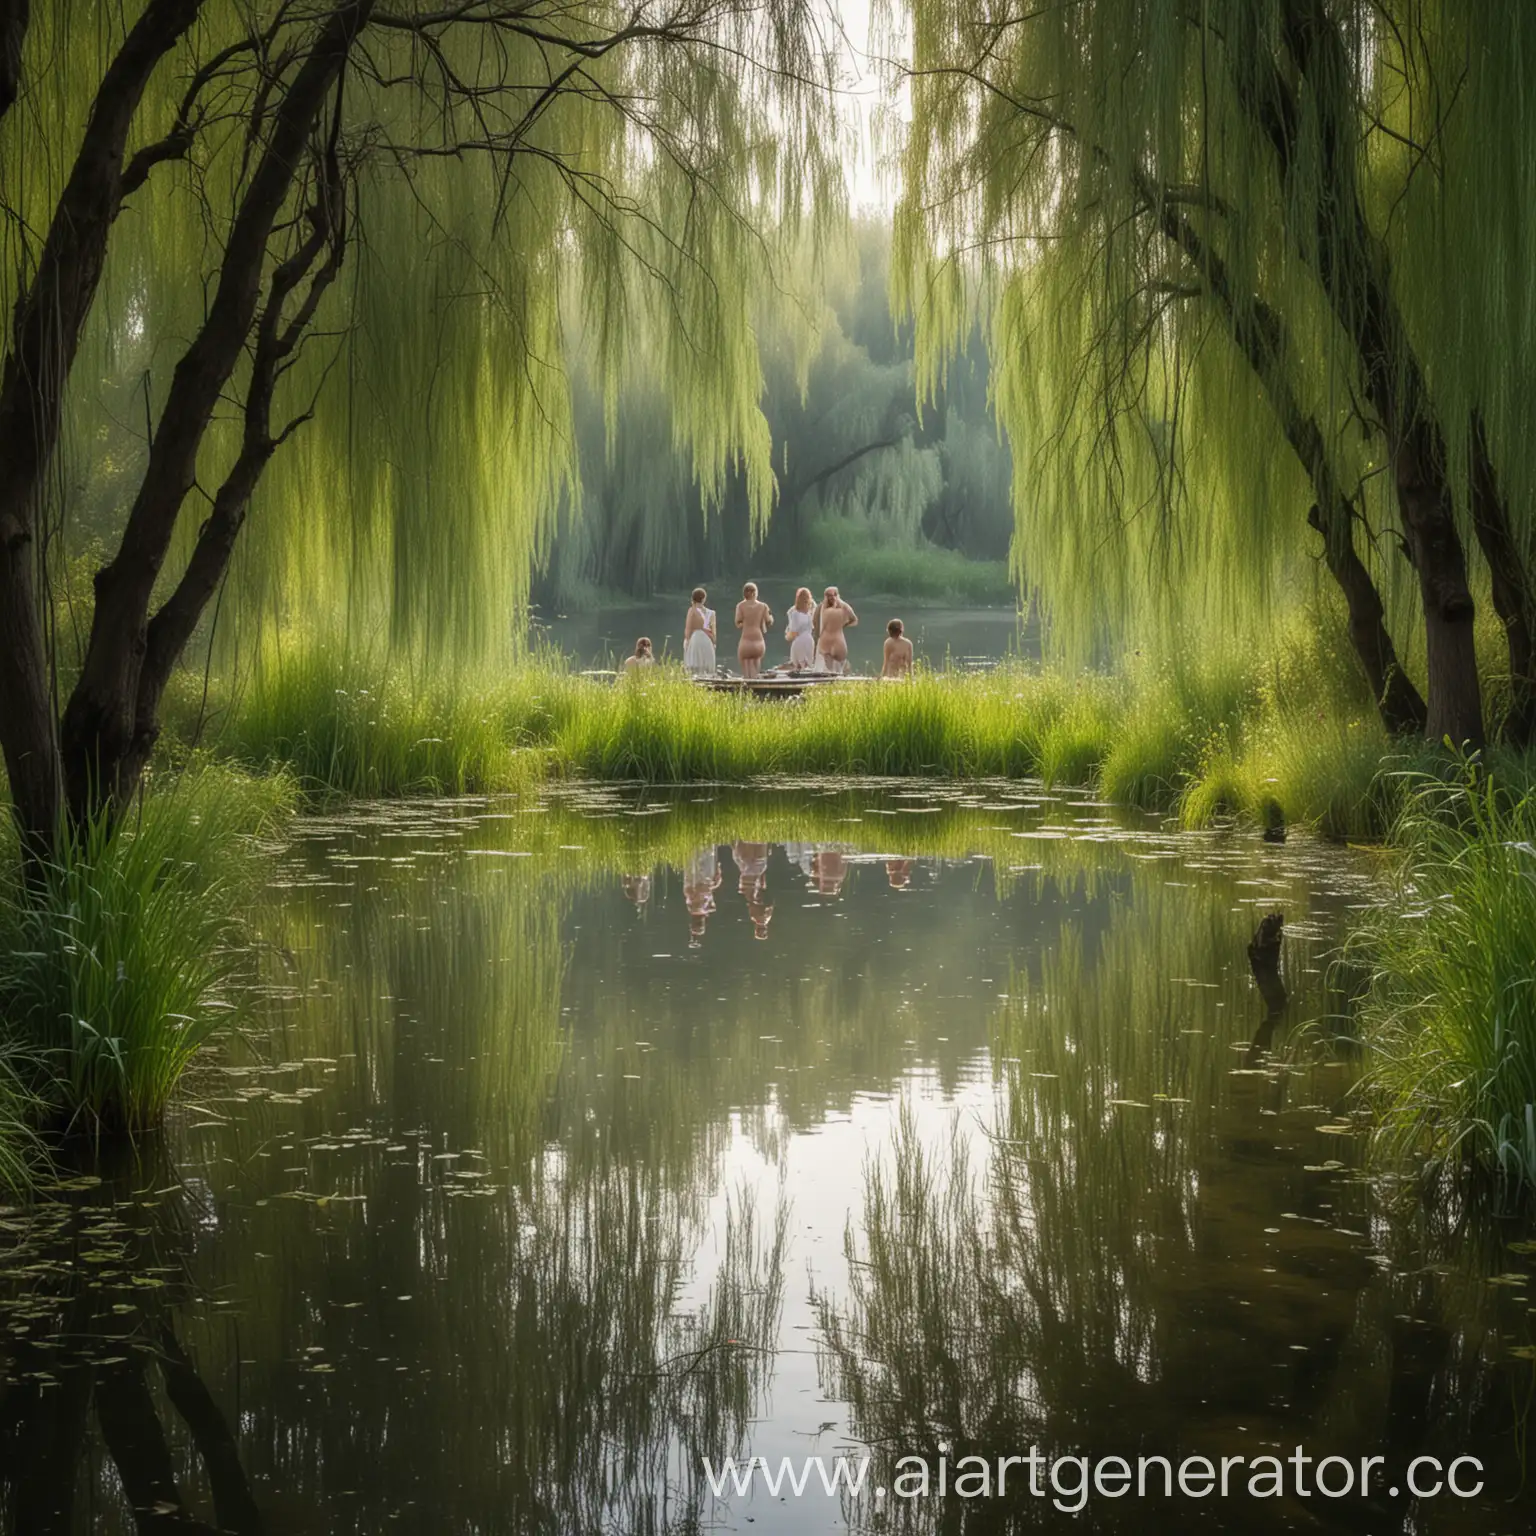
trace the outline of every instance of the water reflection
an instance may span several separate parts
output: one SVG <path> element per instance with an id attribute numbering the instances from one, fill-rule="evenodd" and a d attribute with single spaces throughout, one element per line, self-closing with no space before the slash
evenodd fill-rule
<path id="1" fill-rule="evenodd" d="M 951 1447 L 1235 1453 L 1299 1438 L 1347 1453 L 1478 1448 L 1495 1470 L 1477 1506 L 1127 1505 L 1095 1510 L 1087 1530 L 1331 1526 L 1367 1530 L 1519 1531 L 1519 1417 L 1532 1387 L 1530 1261 L 1512 1227 L 1362 1174 L 1347 1033 L 1307 1022 L 1342 1012 L 1321 963 L 1345 907 L 1367 897 L 1368 869 L 1337 851 L 1194 837 L 1013 784 L 942 796 L 911 788 L 678 800 L 579 790 L 555 799 L 384 807 L 306 824 L 272 880 L 265 1030 L 203 1073 L 156 1166 L 3 1217 L 4 1516 L 13 1532 L 210 1528 L 315 1533 L 804 1531 L 812 1528 L 1002 1530 L 1061 1522 L 1036 1504 L 874 1506 L 710 1495 L 700 1459 L 873 1447 L 877 1458 Z M 1254 931 L 1275 910 L 1285 912 L 1279 962 Z"/>
<path id="2" fill-rule="evenodd" d="M 188 1264 L 195 1224 L 206 1216 L 198 1191 L 180 1188 L 160 1142 L 141 1147 L 138 1155 L 90 1159 L 93 1172 L 66 1177 L 42 1211 L 29 1219 L 14 1212 L 6 1221 L 6 1270 L 15 1282 L 5 1310 L 9 1340 L 5 1392 L 0 1401 L 0 1464 L 7 1529 L 42 1536 L 94 1527 L 96 1513 L 116 1495 L 127 1504 L 139 1531 L 171 1530 L 258 1536 L 267 1529 L 249 1485 L 235 1431 L 181 1339 L 182 1312 L 194 1292 Z"/>

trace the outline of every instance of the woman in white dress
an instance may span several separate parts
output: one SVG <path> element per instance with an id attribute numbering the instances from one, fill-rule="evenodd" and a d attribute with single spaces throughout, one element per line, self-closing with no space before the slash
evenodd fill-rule
<path id="1" fill-rule="evenodd" d="M 813 598 L 809 589 L 802 587 L 796 591 L 794 604 L 787 617 L 786 637 L 790 642 L 789 663 L 792 668 L 803 669 L 811 667 L 815 660 L 815 640 L 813 630 Z"/>
<path id="2" fill-rule="evenodd" d="M 701 587 L 694 589 L 685 623 L 683 658 L 685 666 L 691 674 L 697 677 L 714 675 L 716 668 L 716 616 L 713 610 L 705 607 L 706 591 Z"/>

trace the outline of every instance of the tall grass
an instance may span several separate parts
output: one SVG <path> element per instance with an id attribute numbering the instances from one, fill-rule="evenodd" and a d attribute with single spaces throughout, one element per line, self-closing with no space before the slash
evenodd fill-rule
<path id="1" fill-rule="evenodd" d="M 147 791 L 139 807 L 115 830 L 102 820 L 63 836 L 51 860 L 26 884 L 14 872 L 0 897 L 0 1010 L 10 1043 L 31 1061 L 41 1105 L 51 1120 L 91 1132 L 135 1132 L 155 1124 L 195 1052 L 236 1012 L 231 982 L 240 966 L 238 914 L 259 880 L 260 858 L 255 839 L 291 804 L 291 789 L 281 776 L 256 780 L 201 762 Z"/>
<path id="2" fill-rule="evenodd" d="M 1506 796 L 1493 777 L 1469 772 L 1458 784 L 1418 778 L 1408 786 L 1395 838 L 1407 850 L 1391 900 L 1363 923 L 1353 943 L 1371 959 L 1371 980 L 1360 1012 L 1360 1027 L 1374 1058 L 1364 1089 L 1379 1117 L 1382 1135 L 1394 1152 L 1425 1155 L 1442 1164 L 1484 1168 L 1536 1186 L 1536 795 Z"/>
<path id="3" fill-rule="evenodd" d="M 545 673 L 524 671 L 507 677 L 412 677 L 405 672 L 348 658 L 334 647 L 304 647 L 260 667 L 243 695 L 221 701 L 223 718 L 210 736 L 220 749 L 256 768 L 273 761 L 287 768 L 307 791 L 361 797 L 432 793 L 463 794 L 507 787 L 516 780 L 518 735 L 544 729 L 539 688 Z M 185 735 L 189 724 L 184 716 L 169 723 Z"/>
<path id="4" fill-rule="evenodd" d="M 1333 839 L 1381 839 L 1400 810 L 1404 747 L 1385 736 L 1345 655 L 1311 622 L 1297 625 L 1260 658 L 1232 652 L 1175 656 L 1156 666 L 1137 660 L 1114 677 L 1010 663 L 982 676 L 924 669 L 903 685 L 868 684 L 813 690 L 797 701 L 765 701 L 711 695 L 668 666 L 612 682 L 572 674 L 560 659 L 538 656 L 500 673 L 413 675 L 315 644 L 264 661 L 243 694 L 214 690 L 210 744 L 251 769 L 281 763 L 311 795 L 350 797 L 478 793 L 523 787 L 543 773 L 660 783 L 745 782 L 767 776 L 827 774 L 1043 778 L 1047 783 L 1092 788 L 1111 801 L 1178 813 L 1187 826 L 1205 826 L 1227 817 L 1263 827 L 1311 825 Z M 185 738 L 194 726 L 187 705 L 168 723 Z"/>

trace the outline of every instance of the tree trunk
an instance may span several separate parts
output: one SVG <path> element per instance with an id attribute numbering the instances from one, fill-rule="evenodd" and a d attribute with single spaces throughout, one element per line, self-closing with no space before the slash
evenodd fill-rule
<path id="1" fill-rule="evenodd" d="M 1536 733 L 1536 654 L 1532 654 L 1536 631 L 1536 597 L 1495 476 L 1481 415 L 1474 415 L 1470 432 L 1471 470 L 1471 511 L 1474 530 L 1490 572 L 1492 601 L 1505 631 L 1510 673 L 1510 706 L 1501 728 L 1504 739 L 1518 748 L 1528 747 Z"/>
<path id="2" fill-rule="evenodd" d="M 1234 342 L 1256 375 L 1287 440 L 1310 479 L 1318 499 L 1307 519 L 1323 536 L 1325 562 L 1345 599 L 1350 639 L 1385 728 L 1392 734 L 1424 732 L 1427 715 L 1425 703 L 1399 663 L 1377 587 L 1354 544 L 1354 512 L 1336 478 L 1321 427 L 1303 408 L 1291 384 L 1285 361 L 1285 327 L 1279 314 L 1263 299 L 1251 296 L 1241 304 L 1226 262 L 1180 208 L 1159 197 L 1156 189 L 1142 176 L 1138 183 L 1142 194 L 1157 205 L 1161 231 L 1191 261 L 1219 308 Z"/>
<path id="3" fill-rule="evenodd" d="M 1384 607 L 1373 579 L 1356 550 L 1351 532 L 1353 514 L 1347 503 L 1337 503 L 1326 521 L 1319 505 L 1313 505 L 1307 521 L 1324 536 L 1324 560 L 1345 598 L 1350 641 L 1375 699 L 1382 723 L 1392 735 L 1423 735 L 1427 727 L 1427 710 L 1422 696 L 1402 668 L 1385 623 Z M 1341 524 L 1347 536 L 1338 536 Z"/>
<path id="4" fill-rule="evenodd" d="M 0 119 L 4 116 L 17 99 L 20 84 L 22 49 L 30 18 L 29 0 L 0 0 Z"/>
<path id="5" fill-rule="evenodd" d="M 1426 633 L 1429 693 L 1426 732 L 1431 739 L 1481 747 L 1484 737 L 1480 681 L 1473 642 L 1474 606 L 1447 473 L 1444 439 L 1420 365 L 1391 292 L 1387 252 L 1366 221 L 1355 170 L 1357 136 L 1352 127 L 1356 110 L 1349 50 L 1324 0 L 1286 0 L 1280 23 L 1285 46 L 1316 104 L 1315 131 L 1304 134 L 1296 96 L 1268 51 L 1247 49 L 1233 64 L 1239 92 L 1277 155 L 1289 213 L 1300 211 L 1292 201 L 1302 156 L 1315 156 L 1312 177 L 1299 188 L 1309 193 L 1310 236 L 1295 241 L 1299 254 L 1314 268 L 1334 315 L 1357 349 L 1365 394 L 1384 426 L 1407 550 L 1418 575 Z"/>
<path id="6" fill-rule="evenodd" d="M 33 864 L 48 854 L 58 824 L 62 794 L 62 777 L 49 683 L 49 671 L 37 600 L 34 544 L 28 525 L 0 500 L 0 731 L 14 815 L 22 841 L 23 860 Z M 0 498 L 7 488 L 0 478 Z"/>
<path id="7" fill-rule="evenodd" d="M 15 311 L 11 340 L 0 376 L 0 739 L 10 780 L 13 809 L 29 859 L 50 849 L 61 814 L 63 772 L 53 710 L 38 583 L 37 518 L 45 475 L 58 443 L 63 392 L 101 276 L 110 229 L 120 207 L 128 134 L 150 76 L 196 18 L 202 0 L 150 0 L 105 72 L 30 283 Z M 18 67 L 28 8 L 11 0 L 0 13 L 0 71 Z"/>
<path id="8" fill-rule="evenodd" d="M 1444 474 L 1439 441 L 1431 426 L 1420 419 L 1396 446 L 1393 465 L 1408 551 L 1418 577 L 1426 626 L 1429 703 L 1426 732 L 1431 741 L 1449 740 L 1454 747 L 1481 746 L 1484 739 L 1480 685 L 1474 639 L 1474 603 L 1468 584 L 1464 555 Z"/>
<path id="9" fill-rule="evenodd" d="M 208 317 L 177 364 L 168 397 L 150 445 L 149 460 L 116 554 L 95 576 L 96 603 L 84 663 L 61 720 L 60 742 L 67 813 L 76 821 L 123 806 L 134 793 L 155 741 L 160 680 L 141 709 L 141 682 L 150 639 L 149 607 L 186 497 L 194 482 L 198 453 L 220 396 L 246 348 L 261 300 L 263 276 L 275 224 L 291 194 L 308 143 L 355 39 L 372 13 L 374 0 L 337 0 L 272 116 L 270 134 L 233 220 Z M 186 634 L 168 660 L 174 663 Z"/>

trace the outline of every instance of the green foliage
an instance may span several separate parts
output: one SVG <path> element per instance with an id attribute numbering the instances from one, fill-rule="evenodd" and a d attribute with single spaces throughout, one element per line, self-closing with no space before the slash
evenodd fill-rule
<path id="1" fill-rule="evenodd" d="M 883 224 L 861 218 L 846 241 L 829 242 L 813 270 L 801 270 L 795 293 L 767 289 L 756 313 L 764 360 L 762 409 L 771 437 L 778 498 L 771 524 L 755 533 L 745 480 L 732 479 L 716 506 L 704 495 L 676 441 L 663 382 L 639 362 L 615 382 L 590 359 L 577 373 L 574 406 L 581 483 L 555 533 L 536 590 L 541 600 L 565 607 L 587 586 L 639 596 L 738 574 L 746 567 L 875 591 L 991 602 L 1012 601 L 1016 591 L 1004 563 L 1012 524 L 1011 461 L 989 409 L 989 363 L 978 333 L 932 409 L 920 410 L 914 382 L 912 331 L 892 320 L 888 296 L 890 230 Z M 578 335 L 586 322 L 578 313 L 570 321 Z"/>
<path id="2" fill-rule="evenodd" d="M 334 125 L 347 178 L 348 257 L 279 383 L 272 430 L 297 427 L 262 477 L 222 599 L 216 639 L 223 656 L 247 656 L 261 634 L 300 622 L 361 649 L 387 638 L 443 661 L 502 662 L 512 649 L 531 574 L 581 476 L 570 388 L 578 353 L 596 381 L 596 419 L 612 414 L 621 380 L 643 365 L 647 388 L 665 394 L 665 441 L 698 505 L 740 496 L 754 537 L 762 534 L 775 486 L 757 331 L 757 296 L 781 295 L 784 333 L 804 353 L 796 263 L 812 268 L 843 203 L 826 52 L 803 0 L 748 6 L 710 0 L 686 13 L 646 0 L 637 9 L 585 0 L 576 5 L 375 8 L 355 43 Z M 206 0 L 195 27 L 153 75 L 129 143 L 152 144 L 169 128 L 197 66 L 216 59 L 207 89 L 246 104 L 235 112 L 198 102 L 184 155 L 156 167 L 113 227 L 100 287 L 69 383 L 49 553 L 65 562 L 92 537 L 113 548 L 140 484 L 180 350 L 202 325 L 228 235 L 267 127 L 257 109 L 282 98 L 260 60 L 306 58 L 329 7 L 252 8 L 238 0 Z M 9 314 L 33 271 L 106 65 L 144 6 L 33 6 L 22 58 L 24 104 L 0 119 L 0 306 Z M 241 445 L 245 366 L 236 369 L 203 442 L 197 481 L 214 493 Z M 306 188 L 295 186 L 280 214 L 268 268 L 302 218 Z M 186 509 L 164 575 L 176 580 L 203 516 Z"/>
<path id="3" fill-rule="evenodd" d="M 893 86 L 911 90 L 892 263 L 898 312 L 915 320 L 920 386 L 938 391 L 978 323 L 993 361 L 992 397 L 1015 460 L 1016 563 L 1040 587 L 1053 638 L 1083 657 L 1122 637 L 1164 645 L 1203 625 L 1242 646 L 1325 584 L 1322 540 L 1307 518 L 1321 478 L 1353 505 L 1351 534 L 1411 672 L 1425 664 L 1412 573 L 1387 536 L 1399 513 L 1380 412 L 1360 407 L 1370 390 L 1359 315 L 1371 304 L 1341 273 L 1375 273 L 1390 312 L 1373 378 L 1421 378 L 1447 444 L 1446 464 L 1475 576 L 1483 570 L 1469 524 L 1468 439 L 1480 416 L 1523 560 L 1536 541 L 1536 463 L 1519 363 L 1536 332 L 1536 286 L 1528 259 L 1536 197 L 1532 95 L 1516 64 L 1536 47 L 1536 9 L 1481 0 L 1206 0 L 1077 0 L 1006 15 L 977 0 L 890 0 L 878 9 Z M 1147 772 L 1157 777 L 1168 746 L 1147 738 Z M 1128 786 L 1146 777 L 1133 759 L 1120 767 Z"/>
<path id="4" fill-rule="evenodd" d="M 974 559 L 952 549 L 942 549 L 922 539 L 908 545 L 888 541 L 877 527 L 860 518 L 818 520 L 808 525 L 794 553 L 796 580 L 815 590 L 833 583 L 848 591 L 972 605 L 1001 605 L 1015 602 L 1017 593 L 1005 561 Z"/>
<path id="5" fill-rule="evenodd" d="M 1358 1022 L 1373 1059 L 1364 1089 L 1381 1122 L 1383 1138 L 1395 1152 L 1427 1155 L 1445 1165 L 1477 1168 L 1536 1185 L 1536 798 L 1528 792 L 1512 800 L 1495 780 L 1472 768 L 1456 783 L 1418 776 L 1410 780 L 1395 839 L 1406 849 L 1390 899 L 1364 921 L 1354 939 L 1355 951 L 1368 957 L 1372 973 Z"/>
<path id="6" fill-rule="evenodd" d="M 291 786 L 279 775 L 257 780 L 219 766 L 198 762 L 163 787 L 153 785 L 120 829 L 100 821 L 63 836 L 55 855 L 23 884 L 15 845 L 8 847 L 9 883 L 0 901 L 0 1007 L 10 1046 L 23 1051 L 35 1070 L 39 1096 L 51 1116 L 92 1133 L 141 1130 L 154 1125 L 196 1052 L 238 1012 L 232 982 L 242 965 L 238 911 L 251 899 L 262 869 L 255 840 L 292 805 Z"/>

